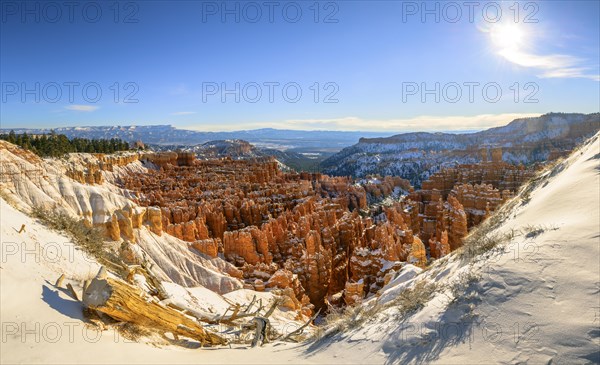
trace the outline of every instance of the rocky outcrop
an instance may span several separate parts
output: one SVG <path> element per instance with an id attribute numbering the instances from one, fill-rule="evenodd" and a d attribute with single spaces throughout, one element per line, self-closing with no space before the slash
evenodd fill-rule
<path id="1" fill-rule="evenodd" d="M 176 161 L 178 166 L 193 166 L 194 162 L 196 158 L 196 154 L 194 152 L 188 151 L 177 151 L 177 161 Z"/>
<path id="2" fill-rule="evenodd" d="M 95 185 L 95 184 L 99 185 L 105 182 L 103 171 L 114 172 L 117 167 L 123 167 L 139 160 L 140 154 L 128 152 L 124 153 L 109 155 L 99 153 L 91 154 L 81 154 L 83 157 L 83 161 L 71 162 L 65 172 L 66 175 L 74 180 L 83 184 Z"/>
<path id="3" fill-rule="evenodd" d="M 223 157 L 242 158 L 256 157 L 260 154 L 256 147 L 246 141 L 237 139 L 235 140 L 217 140 L 208 142 L 194 147 L 194 152 L 202 159 L 215 159 Z"/>
<path id="4" fill-rule="evenodd" d="M 133 200 L 135 192 L 117 187 L 112 183 L 124 176 L 149 173 L 133 155 L 111 155 L 71 154 L 62 159 L 41 159 L 32 153 L 0 140 L 0 188 L 3 194 L 3 198 L 22 211 L 28 212 L 37 207 L 51 212 L 57 212 L 82 220 L 85 225 L 104 230 L 108 239 L 113 240 L 108 245 L 115 250 L 124 261 L 133 265 L 147 262 L 160 280 L 174 282 L 184 286 L 203 286 L 220 293 L 225 293 L 242 287 L 240 280 L 243 276 L 242 271 L 219 257 L 215 250 L 215 242 L 219 250 L 220 241 L 216 239 L 212 242 L 197 242 L 198 249 L 190 249 L 191 244 L 170 235 L 163 234 L 163 215 L 159 206 L 139 206 Z M 102 173 L 105 180 L 102 184 L 92 184 L 77 181 L 67 176 L 67 171 L 75 166 L 89 166 Z M 203 234 L 199 229 L 199 237 Z"/>
<path id="5" fill-rule="evenodd" d="M 177 153 L 169 151 L 168 152 L 146 153 L 142 154 L 141 160 L 150 162 L 159 167 L 165 167 L 168 165 L 177 166 Z"/>
<path id="6" fill-rule="evenodd" d="M 163 231 L 161 210 L 156 207 L 148 207 L 146 213 L 146 217 L 148 226 L 151 231 L 156 234 L 160 236 Z"/>
<path id="7" fill-rule="evenodd" d="M 240 266 L 246 263 L 253 265 L 260 263 L 270 264 L 272 261 L 272 256 L 269 250 L 268 243 L 265 233 L 255 226 L 252 226 L 238 230 L 224 232 L 223 245 L 225 256 L 228 260 L 239 264 Z"/>
<path id="8" fill-rule="evenodd" d="M 461 204 L 467 216 L 467 226 L 470 228 L 480 223 L 486 218 L 502 204 L 513 196 L 514 193 L 508 190 L 499 191 L 490 184 L 457 184 L 450 193 L 449 201 L 452 198 Z"/>
<path id="9" fill-rule="evenodd" d="M 427 180 L 422 183 L 421 195 L 427 197 L 423 200 L 430 201 L 440 196 L 445 199 L 456 184 L 470 184 L 474 185 L 478 184 L 491 185 L 494 189 L 505 190 L 515 192 L 523 183 L 527 181 L 534 175 L 535 171 L 531 169 L 526 169 L 523 165 L 517 166 L 498 161 L 476 164 L 466 164 L 451 168 L 446 168 L 434 174 Z"/>
<path id="10" fill-rule="evenodd" d="M 483 162 L 478 164 L 467 164 L 449 168 L 444 168 L 422 183 L 422 189 L 409 193 L 409 199 L 415 201 L 421 227 L 417 231 L 419 236 L 423 241 L 428 243 L 429 255 L 434 258 L 438 258 L 462 246 L 462 238 L 467 235 L 469 229 L 480 223 L 490 215 L 495 209 L 513 196 L 519 187 L 533 176 L 535 170 L 502 162 L 502 148 L 496 148 L 488 149 L 484 148 L 479 151 Z"/>
<path id="11" fill-rule="evenodd" d="M 66 176 L 67 176 L 78 182 L 92 185 L 96 184 L 100 184 L 104 183 L 104 179 L 102 174 L 100 170 L 95 167 L 89 167 L 84 170 L 78 170 L 70 169 L 66 171 Z"/>
<path id="12" fill-rule="evenodd" d="M 153 160 L 160 168 L 150 173 L 129 174 L 120 178 L 122 188 L 132 192 L 138 205 L 149 207 L 144 221 L 157 235 L 163 231 L 188 243 L 191 248 L 209 257 L 223 257 L 237 267 L 247 287 L 259 291 L 294 287 L 295 299 L 290 296 L 289 305 L 308 302 L 318 308 L 355 301 L 359 291 L 356 283 L 360 283 L 360 297 L 374 294 L 384 285 L 388 273 L 406 263 L 424 268 L 431 258 L 439 258 L 460 247 L 469 227 L 477 221 L 474 210 L 484 200 L 489 213 L 502 201 L 496 192 L 486 192 L 470 182 L 486 181 L 486 186 L 512 186 L 519 183 L 529 175 L 527 170 L 497 161 L 498 152 L 494 152 L 490 162 L 441 170 L 424 183 L 424 189 L 415 191 L 406 179 L 374 176 L 357 181 L 346 177 L 332 177 L 317 173 L 283 173 L 273 158 L 194 160 L 183 163 L 165 155 L 170 162 Z M 473 186 L 476 198 L 467 186 Z M 499 196 L 511 196 L 507 190 Z"/>
<path id="13" fill-rule="evenodd" d="M 209 239 L 198 240 L 194 241 L 190 246 L 209 257 L 214 258 L 218 257 L 217 256 L 219 251 L 219 247 L 222 245 L 220 239 L 208 238 Z"/>
<path id="14" fill-rule="evenodd" d="M 466 236 L 468 232 L 468 222 L 464 207 L 454 196 L 449 196 L 447 203 L 445 203 L 442 224 L 442 232 L 435 236 L 443 247 L 444 236 L 444 231 L 447 236 L 447 241 L 451 251 L 456 249 L 462 246 L 462 238 Z"/>
<path id="15" fill-rule="evenodd" d="M 411 230 L 420 223 L 412 221 L 416 213 L 408 203 L 397 203 L 378 212 L 380 218 L 359 215 L 359 211 L 367 212 L 369 202 L 412 189 L 406 180 L 389 177 L 371 179 L 363 184 L 358 184 L 348 178 L 306 173 L 281 173 L 276 161 L 270 158 L 259 158 L 240 161 L 226 158 L 217 160 L 196 160 L 192 166 L 176 166 L 169 163 L 150 174 L 130 174 L 121 178 L 122 187 L 134 193 L 140 206 L 148 206 L 146 221 L 152 231 L 158 234 L 163 230 L 168 234 L 189 242 L 190 247 L 210 257 L 215 257 L 220 253 L 241 270 L 247 286 L 259 290 L 282 287 L 282 270 L 293 274 L 296 298 L 301 302 L 308 300 L 317 307 L 323 307 L 325 302 L 342 304 L 342 296 L 348 281 L 363 280 L 365 293 L 372 293 L 382 286 L 384 263 L 410 260 L 421 266 L 427 264 L 423 257 L 424 247 Z M 395 266 L 389 263 L 386 268 Z"/>
<path id="16" fill-rule="evenodd" d="M 445 256 L 450 253 L 451 249 L 448 240 L 448 232 L 445 230 L 443 230 L 440 236 L 439 240 L 432 238 L 429 239 L 429 251 L 431 257 L 437 259 Z"/>

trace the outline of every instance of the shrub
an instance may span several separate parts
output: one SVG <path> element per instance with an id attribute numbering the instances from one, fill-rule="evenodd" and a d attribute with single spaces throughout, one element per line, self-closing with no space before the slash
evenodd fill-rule
<path id="1" fill-rule="evenodd" d="M 465 294 L 468 290 L 471 285 L 481 280 L 482 278 L 481 274 L 475 272 L 471 270 L 467 270 L 458 274 L 457 279 L 448 285 L 451 297 L 451 302 L 455 303 L 465 296 Z"/>
<path id="2" fill-rule="evenodd" d="M 414 286 L 406 289 L 401 292 L 398 297 L 394 299 L 390 305 L 398 308 L 398 312 L 401 318 L 402 318 L 424 307 L 431 298 L 437 287 L 436 283 L 429 283 L 424 280 L 420 280 L 414 284 Z"/>
<path id="3" fill-rule="evenodd" d="M 65 233 L 73 239 L 73 243 L 83 250 L 88 255 L 96 259 L 99 263 L 107 266 L 121 268 L 115 263 L 120 263 L 121 259 L 106 246 L 102 232 L 97 228 L 87 226 L 83 220 L 79 220 L 57 210 L 50 210 L 37 206 L 32 208 L 31 214 L 49 228 Z"/>
<path id="4" fill-rule="evenodd" d="M 330 308 L 330 312 L 327 316 L 323 327 L 325 331 L 318 331 L 313 338 L 317 341 L 341 332 L 359 327 L 377 314 L 385 310 L 393 307 L 397 309 L 397 316 L 401 319 L 425 306 L 427 302 L 431 299 L 437 287 L 436 284 L 422 280 L 415 283 L 413 287 L 407 288 L 400 293 L 396 298 L 384 304 L 376 302 L 368 306 L 359 304 L 354 306 L 349 306 L 342 308 Z"/>

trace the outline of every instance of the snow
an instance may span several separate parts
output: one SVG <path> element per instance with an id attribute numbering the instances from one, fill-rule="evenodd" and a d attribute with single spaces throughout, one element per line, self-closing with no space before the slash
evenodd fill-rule
<path id="1" fill-rule="evenodd" d="M 233 265 L 220 258 L 209 258 L 199 253 L 194 252 L 188 247 L 189 243 L 164 233 L 159 237 L 144 226 L 135 231 L 137 245 L 144 253 L 149 262 L 155 264 L 158 276 L 163 280 L 169 280 L 183 285 L 192 287 L 200 285 L 216 292 L 222 293 L 241 288 L 242 284 L 240 280 L 231 277 L 223 273 L 230 269 L 234 269 Z"/>
<path id="2" fill-rule="evenodd" d="M 438 261 L 428 270 L 406 281 L 401 279 L 403 272 L 383 289 L 381 296 L 364 304 L 384 303 L 393 299 L 396 294 L 422 280 L 439 284 L 435 296 L 420 310 L 407 318 L 390 321 L 396 313 L 394 307 L 381 311 L 363 327 L 337 336 L 308 348 L 314 355 L 311 360 L 319 359 L 323 352 L 344 357 L 354 363 L 432 363 L 455 364 L 508 363 L 554 363 L 583 364 L 600 362 L 600 233 L 600 184 L 598 170 L 600 151 L 599 134 L 563 163 L 564 168 L 534 190 L 528 203 L 517 208 L 496 231 L 501 233 L 539 225 L 544 230 L 539 235 L 518 235 L 501 250 L 485 254 L 466 264 L 453 255 Z M 481 278 L 463 289 L 460 300 L 455 300 L 447 289 L 470 273 Z"/>
<path id="3" fill-rule="evenodd" d="M 597 136 L 570 157 L 530 194 L 529 201 L 518 206 L 495 231 L 502 233 L 534 226 L 543 229 L 537 234 L 517 235 L 503 247 L 470 259 L 461 259 L 454 253 L 436 262 L 424 272 L 407 264 L 379 293 L 363 305 L 380 305 L 383 309 L 366 319 L 362 326 L 320 341 L 300 345 L 276 343 L 253 349 L 240 345 L 230 348 L 204 349 L 167 345 L 160 346 L 128 341 L 110 330 L 98 333 L 84 326 L 80 305 L 52 285 L 61 272 L 80 290 L 79 283 L 97 272 L 98 265 L 84 256 L 67 238 L 42 226 L 1 200 L 1 230 L 2 260 L 0 267 L 2 342 L 1 363 L 143 363 L 147 364 L 170 363 L 359 363 L 363 364 L 426 363 L 461 364 L 506 363 L 584 364 L 600 362 L 600 226 L 599 168 L 600 142 Z M 243 289 L 232 291 L 222 296 L 198 285 L 188 288 L 173 284 L 166 284 L 167 291 L 177 300 L 185 300 L 206 311 L 223 309 L 226 300 L 248 303 L 254 295 L 266 302 L 272 298 L 269 292 L 260 293 Z M 384 307 L 406 289 L 421 281 L 437 284 L 434 296 L 419 310 L 403 318 L 394 306 Z M 278 326 L 286 324 L 291 313 L 280 311 L 272 316 Z M 39 253 L 22 256 L 21 247 L 37 247 Z M 478 278 L 465 287 L 456 286 L 470 275 Z M 50 251 L 60 246 L 59 260 L 50 259 Z M 453 287 L 461 289 L 458 298 L 454 297 Z M 26 225 L 26 233 L 17 233 L 22 224 Z"/>
<path id="4" fill-rule="evenodd" d="M 80 304 L 71 298 L 65 289 L 56 289 L 53 284 L 63 272 L 66 278 L 63 284 L 71 283 L 77 292 L 81 292 L 81 281 L 95 276 L 100 266 L 85 255 L 70 242 L 69 238 L 46 228 L 0 199 L 1 239 L 2 254 L 0 266 L 0 320 L 2 324 L 2 350 L 0 354 L 0 363 L 97 364 L 121 364 L 220 363 L 225 362 L 259 364 L 267 363 L 300 362 L 301 354 L 294 344 L 269 344 L 260 350 L 248 350 L 246 345 L 237 345 L 219 350 L 209 348 L 199 349 L 192 343 L 189 348 L 167 345 L 162 346 L 132 342 L 113 330 L 100 331 L 86 324 Z M 221 313 L 227 305 L 223 297 L 203 287 L 185 288 L 173 283 L 163 283 L 175 300 L 185 300 L 207 310 L 211 308 Z M 294 329 L 300 324 L 289 320 L 289 313 L 277 309 L 272 317 Z M 252 298 L 252 291 L 230 292 L 230 298 Z M 273 297 L 271 293 L 256 293 L 268 301 Z M 17 233 L 23 223 L 27 226 L 24 233 Z M 263 356 L 266 351 L 272 356 Z"/>
<path id="5" fill-rule="evenodd" d="M 381 291 L 382 293 L 378 301 L 379 303 L 384 304 L 388 302 L 397 296 L 404 288 L 403 284 L 413 279 L 423 271 L 420 268 L 410 264 L 405 265 L 401 271 L 394 276 L 387 285 L 383 287 Z"/>

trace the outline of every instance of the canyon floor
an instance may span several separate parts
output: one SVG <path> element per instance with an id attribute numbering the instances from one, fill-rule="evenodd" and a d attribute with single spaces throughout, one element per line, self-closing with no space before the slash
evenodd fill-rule
<path id="1" fill-rule="evenodd" d="M 414 363 L 472 364 L 493 363 L 558 363 L 583 364 L 600 362 L 600 168 L 600 142 L 597 134 L 566 159 L 537 176 L 514 198 L 478 229 L 482 240 L 498 237 L 498 244 L 489 250 L 474 251 L 470 256 L 466 249 L 458 250 L 436 261 L 424 270 L 407 264 L 374 296 L 340 316 L 338 330 L 329 330 L 309 342 L 297 344 L 278 342 L 255 348 L 243 345 L 215 348 L 199 348 L 193 343 L 159 345 L 128 340 L 113 330 L 99 332 L 87 326 L 79 302 L 73 300 L 66 290 L 54 288 L 54 283 L 61 274 L 84 279 L 97 273 L 99 265 L 73 246 L 69 238 L 47 228 L 1 199 L 2 262 L 0 268 L 2 342 L 1 363 L 258 363 L 350 363 L 371 364 Z M 420 293 L 431 287 L 431 293 L 414 311 L 404 312 L 397 302 L 404 292 Z M 219 299 L 206 291 L 206 299 L 219 309 Z M 24 223 L 26 232 L 18 233 Z M 244 295 L 242 288 L 234 295 Z"/>

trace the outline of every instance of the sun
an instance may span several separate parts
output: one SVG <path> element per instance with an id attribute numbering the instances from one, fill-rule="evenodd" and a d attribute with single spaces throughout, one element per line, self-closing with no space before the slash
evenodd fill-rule
<path id="1" fill-rule="evenodd" d="M 515 50 L 519 48 L 522 44 L 524 39 L 524 34 L 522 29 L 515 24 L 498 24 L 491 28 L 490 31 L 491 40 L 495 47 L 499 48 L 501 50 L 507 50 L 505 49 Z"/>

